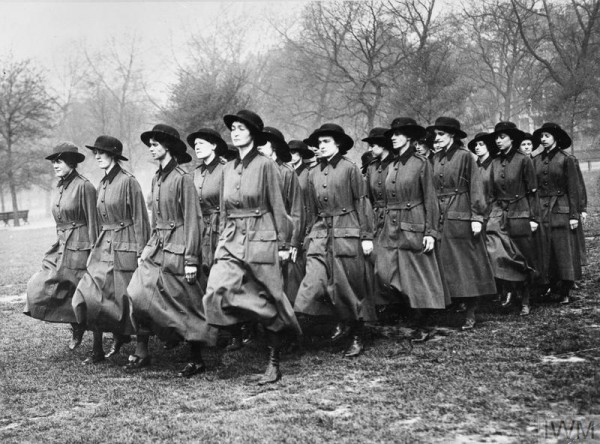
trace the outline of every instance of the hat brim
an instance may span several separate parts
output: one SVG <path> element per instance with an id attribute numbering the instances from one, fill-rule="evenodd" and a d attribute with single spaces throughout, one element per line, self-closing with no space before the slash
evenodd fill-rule
<path id="1" fill-rule="evenodd" d="M 250 131 L 252 133 L 255 146 L 260 146 L 265 144 L 266 140 L 261 130 L 255 125 L 250 121 L 239 116 L 235 115 L 225 115 L 223 118 L 225 125 L 230 130 L 233 123 L 237 121 L 243 123 Z"/>
<path id="2" fill-rule="evenodd" d="M 112 155 L 117 159 L 119 160 L 128 161 L 128 158 L 125 157 L 120 154 L 115 153 L 109 149 L 104 147 L 100 147 L 92 146 L 85 145 L 85 147 L 91 150 L 97 150 L 106 152 Z"/>
<path id="3" fill-rule="evenodd" d="M 67 159 L 71 158 L 73 160 L 77 163 L 82 163 L 85 159 L 85 155 L 81 153 L 65 151 L 66 152 L 54 153 L 45 157 L 46 160 L 53 161 L 60 157 L 62 159 Z"/>
<path id="4" fill-rule="evenodd" d="M 290 153 L 292 153 L 295 151 L 299 153 L 302 159 L 309 159 L 315 157 L 315 153 L 311 150 L 307 148 L 302 148 L 298 149 L 290 149 Z"/>
<path id="5" fill-rule="evenodd" d="M 321 130 L 317 129 L 309 138 L 310 143 L 304 142 L 309 145 L 318 147 L 318 138 L 325 136 L 330 136 L 334 138 L 339 144 L 340 151 L 343 155 L 353 147 L 354 143 L 353 139 L 349 136 L 347 134 L 329 130 Z"/>
<path id="6" fill-rule="evenodd" d="M 556 141 L 559 148 L 561 149 L 565 149 L 569 148 L 572 144 L 572 140 L 570 136 L 563 130 L 558 128 L 551 128 L 548 127 L 544 128 L 540 128 L 534 131 L 533 136 L 541 145 L 541 133 L 546 132 L 552 134 Z"/>
<path id="7" fill-rule="evenodd" d="M 475 144 L 480 141 L 484 141 L 489 150 L 493 142 L 491 138 L 490 139 L 490 134 L 486 134 L 486 135 L 474 138 L 467 143 L 467 146 L 470 151 L 474 152 L 475 148 Z"/>
<path id="8" fill-rule="evenodd" d="M 173 142 L 174 146 L 173 144 L 171 155 L 177 159 L 180 157 L 184 159 L 187 157 L 190 159 L 185 162 L 178 162 L 181 163 L 186 163 L 191 161 L 191 156 L 186 153 L 187 149 L 186 144 L 180 139 L 172 135 L 165 132 L 159 131 L 147 131 L 142 133 L 140 137 L 142 141 L 146 146 L 150 146 L 150 139 L 154 139 L 158 141 L 168 141 Z"/>
<path id="9" fill-rule="evenodd" d="M 187 136 L 187 142 L 190 147 L 194 150 L 195 139 L 199 138 L 208 141 L 208 142 L 216 145 L 215 152 L 215 156 L 223 156 L 227 152 L 228 148 L 227 144 L 221 137 L 217 137 L 213 134 L 207 132 L 197 131 Z"/>
<path id="10" fill-rule="evenodd" d="M 385 137 L 391 138 L 393 136 L 394 132 L 398 131 L 410 138 L 414 140 L 423 137 L 426 133 L 426 129 L 419 125 L 407 125 L 401 127 L 393 128 L 389 129 L 384 133 Z"/>
<path id="11" fill-rule="evenodd" d="M 392 148 L 392 142 L 390 138 L 386 136 L 375 136 L 371 137 L 367 137 L 362 139 L 362 141 L 367 143 L 370 144 L 376 144 L 388 150 Z"/>
<path id="12" fill-rule="evenodd" d="M 513 145 L 518 147 L 523 139 L 524 137 L 524 132 L 520 130 L 515 128 L 516 129 L 505 129 L 492 132 L 486 137 L 489 137 L 489 144 L 494 144 L 495 146 L 495 141 L 496 137 L 500 134 L 507 134 L 513 141 Z"/>
<path id="13" fill-rule="evenodd" d="M 278 159 L 286 163 L 291 161 L 291 154 L 289 146 L 287 143 L 271 133 L 263 132 L 262 136 L 266 142 L 270 142 L 274 149 Z"/>
<path id="14" fill-rule="evenodd" d="M 454 127 L 442 125 L 433 125 L 426 128 L 426 131 L 432 131 L 437 129 L 445 132 L 453 134 L 457 136 L 461 139 L 463 139 L 467 137 L 467 133 L 461 130 Z"/>

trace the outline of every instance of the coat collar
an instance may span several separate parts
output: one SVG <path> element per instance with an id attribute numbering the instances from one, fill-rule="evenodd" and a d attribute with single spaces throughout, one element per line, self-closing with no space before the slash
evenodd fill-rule
<path id="1" fill-rule="evenodd" d="M 543 159 L 550 158 L 550 160 L 554 158 L 557 153 L 561 151 L 556 145 L 552 150 L 549 151 L 545 149 L 544 150 L 542 153 L 542 157 Z"/>
<path id="2" fill-rule="evenodd" d="M 299 176 L 302 172 L 306 170 L 307 168 L 306 164 L 305 164 L 302 162 L 299 167 L 295 169 L 296 174 Z"/>
<path id="3" fill-rule="evenodd" d="M 121 170 L 120 164 L 116 163 L 115 164 L 108 174 L 105 174 L 103 178 L 101 179 L 101 183 L 106 182 L 110 183 L 111 184 L 113 180 L 116 176 Z"/>
<path id="4" fill-rule="evenodd" d="M 478 158 L 477 163 L 478 165 L 483 168 L 486 169 L 491 165 L 493 158 L 491 155 L 488 155 L 488 156 L 482 163 Z"/>
<path id="5" fill-rule="evenodd" d="M 203 163 L 197 168 L 201 170 L 199 172 L 204 173 L 207 169 L 209 174 L 212 174 L 216 167 L 220 162 L 219 156 L 215 156 L 211 162 L 209 164 Z"/>
<path id="6" fill-rule="evenodd" d="M 330 160 L 324 159 L 321 160 L 321 171 L 325 169 L 329 163 L 333 168 L 335 168 L 343 156 L 340 152 L 337 152 Z"/>
<path id="7" fill-rule="evenodd" d="M 401 165 L 406 165 L 407 161 L 414 155 L 416 151 L 414 147 L 410 145 L 402 155 L 398 156 L 397 160 L 403 164 Z"/>
<path id="8" fill-rule="evenodd" d="M 385 169 L 392 163 L 397 159 L 397 157 L 394 153 L 390 151 L 388 155 L 385 159 L 378 158 L 373 161 L 377 168 L 381 168 L 383 170 Z"/>
<path id="9" fill-rule="evenodd" d="M 68 175 L 60 179 L 56 187 L 60 187 L 67 188 L 74 178 L 78 176 L 76 169 L 73 169 Z"/>
<path id="10" fill-rule="evenodd" d="M 518 149 L 514 147 L 511 147 L 509 151 L 507 153 L 501 152 L 500 152 L 499 156 L 501 160 L 507 160 L 508 162 L 512 161 L 513 158 L 515 154 Z"/>
<path id="11" fill-rule="evenodd" d="M 247 168 L 250 163 L 253 159 L 259 155 L 259 153 L 256 147 L 253 147 L 246 155 L 242 161 L 239 156 L 239 150 L 237 156 L 234 162 L 234 168 L 237 168 L 240 163 L 241 162 L 244 169 Z"/>
<path id="12" fill-rule="evenodd" d="M 173 157 L 164 169 L 160 166 L 157 172 L 157 173 L 164 182 L 166 178 L 178 165 L 175 159 Z"/>

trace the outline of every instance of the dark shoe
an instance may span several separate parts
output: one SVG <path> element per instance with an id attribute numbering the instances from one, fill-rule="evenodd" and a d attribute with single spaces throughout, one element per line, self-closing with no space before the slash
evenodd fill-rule
<path id="1" fill-rule="evenodd" d="M 254 342 L 256 338 L 256 326 L 253 324 L 243 324 L 241 327 L 241 340 L 243 344 L 244 345 L 248 345 Z"/>
<path id="2" fill-rule="evenodd" d="M 183 369 L 178 372 L 178 377 L 184 377 L 188 378 L 194 375 L 204 372 L 206 368 L 203 362 L 202 363 L 194 362 L 188 362 Z"/>
<path id="3" fill-rule="evenodd" d="M 72 337 L 68 345 L 68 348 L 72 351 L 74 350 L 81 344 L 85 330 L 85 327 L 77 324 L 76 325 L 71 327 L 72 333 Z"/>
<path id="4" fill-rule="evenodd" d="M 334 344 L 347 337 L 350 332 L 350 326 L 344 323 L 337 323 L 334 329 L 327 341 L 330 344 Z"/>
<path id="5" fill-rule="evenodd" d="M 150 366 L 151 362 L 151 357 L 149 356 L 142 358 L 136 355 L 129 355 L 129 362 L 122 368 L 125 370 L 133 370 L 142 368 Z"/>
<path id="6" fill-rule="evenodd" d="M 225 351 L 231 352 L 232 351 L 236 351 L 242 348 L 244 344 L 241 336 L 232 336 L 230 339 L 229 344 L 225 347 Z"/>
<path id="7" fill-rule="evenodd" d="M 124 336 L 120 337 L 115 337 L 112 345 L 109 351 L 105 354 L 105 358 L 110 358 L 115 355 L 118 354 L 121 348 L 124 344 L 129 342 L 131 341 L 130 336 Z"/>
<path id="8" fill-rule="evenodd" d="M 361 354 L 364 349 L 364 347 L 361 336 L 356 334 L 352 336 L 352 341 L 350 345 L 346 350 L 343 357 L 350 358 L 356 357 Z"/>
<path id="9" fill-rule="evenodd" d="M 503 307 L 507 307 L 512 302 L 513 294 L 512 292 L 508 292 L 504 301 L 503 300 L 501 304 Z"/>
<path id="10" fill-rule="evenodd" d="M 560 302 L 558 302 L 562 305 L 566 305 L 570 303 L 570 300 L 569 296 L 563 296 L 560 300 Z"/>
<path id="11" fill-rule="evenodd" d="M 428 340 L 430 336 L 430 333 L 425 330 L 421 328 L 420 328 L 416 330 L 415 331 L 412 336 L 411 341 L 415 343 L 420 343 L 424 342 Z"/>
<path id="12" fill-rule="evenodd" d="M 469 317 L 461 327 L 461 330 L 464 331 L 472 330 L 474 328 L 475 324 L 475 319 L 470 318 Z"/>
<path id="13" fill-rule="evenodd" d="M 258 385 L 264 385 L 277 382 L 281 379 L 282 375 L 280 371 L 279 364 L 280 357 L 279 354 L 279 349 L 275 347 L 269 347 L 269 362 L 267 368 L 258 383 Z"/>
<path id="14" fill-rule="evenodd" d="M 96 364 L 105 360 L 105 356 L 103 352 L 103 351 L 97 353 L 93 351 L 92 355 L 87 358 L 83 361 L 82 360 L 82 365 Z"/>
<path id="15" fill-rule="evenodd" d="M 520 316 L 528 316 L 530 313 L 530 306 L 525 304 L 524 306 L 523 304 L 520 314 Z"/>
<path id="16" fill-rule="evenodd" d="M 463 302 L 461 302 L 456 309 L 456 313 L 460 313 L 465 312 L 467 311 L 467 307 L 465 303 Z"/>

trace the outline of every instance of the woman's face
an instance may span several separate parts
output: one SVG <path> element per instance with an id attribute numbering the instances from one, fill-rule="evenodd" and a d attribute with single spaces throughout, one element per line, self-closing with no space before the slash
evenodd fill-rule
<path id="1" fill-rule="evenodd" d="M 521 142 L 520 149 L 521 150 L 523 154 L 530 156 L 533 150 L 533 144 L 531 140 L 527 139 Z"/>
<path id="2" fill-rule="evenodd" d="M 507 151 L 512 147 L 513 141 L 509 136 L 508 134 L 504 133 L 499 133 L 496 137 L 495 141 L 498 149 L 503 152 Z"/>
<path id="3" fill-rule="evenodd" d="M 315 154 L 315 158 L 320 158 L 321 154 L 319 148 L 314 146 L 308 145 L 310 150 Z"/>
<path id="4" fill-rule="evenodd" d="M 264 145 L 260 146 L 257 148 L 260 153 L 269 158 L 273 158 L 274 151 L 273 147 L 270 141 L 267 141 Z"/>
<path id="5" fill-rule="evenodd" d="M 291 151 L 291 164 L 295 165 L 299 165 L 302 160 L 302 158 L 299 152 L 294 150 L 295 151 Z"/>
<path id="6" fill-rule="evenodd" d="M 216 148 L 216 144 L 211 143 L 208 141 L 201 138 L 195 138 L 194 145 L 195 153 L 198 159 L 204 160 L 210 157 L 214 152 Z"/>
<path id="7" fill-rule="evenodd" d="M 319 143 L 320 157 L 329 159 L 330 158 L 339 152 L 339 146 L 335 140 L 332 136 L 320 136 L 318 139 Z"/>
<path id="8" fill-rule="evenodd" d="M 484 141 L 480 140 L 476 142 L 474 152 L 475 150 L 475 154 L 479 157 L 482 157 L 489 153 L 487 146 Z"/>
<path id="9" fill-rule="evenodd" d="M 450 133 L 446 132 L 442 130 L 436 129 L 435 132 L 435 143 L 439 148 L 440 149 L 445 149 L 451 146 L 453 142 L 453 135 Z"/>
<path id="10" fill-rule="evenodd" d="M 106 170 L 112 166 L 113 162 L 113 158 L 108 154 L 104 151 L 95 149 L 93 152 L 95 159 L 97 163 L 100 168 Z"/>
<path id="11" fill-rule="evenodd" d="M 166 155 L 167 151 L 167 149 L 162 146 L 159 142 L 154 139 L 151 138 L 149 141 L 149 150 L 153 160 L 157 160 L 160 161 L 164 159 Z"/>
<path id="12" fill-rule="evenodd" d="M 66 164 L 62 159 L 57 159 L 53 161 L 52 162 L 56 177 L 63 178 L 61 177 L 66 177 L 73 169 Z"/>
<path id="13" fill-rule="evenodd" d="M 550 149 L 554 148 L 556 144 L 556 140 L 553 135 L 547 132 L 542 132 L 540 137 L 540 141 L 542 145 L 545 149 Z"/>
<path id="14" fill-rule="evenodd" d="M 415 147 L 418 154 L 419 154 L 423 156 L 427 156 L 428 155 L 430 150 L 428 146 L 425 143 L 417 142 Z"/>
<path id="15" fill-rule="evenodd" d="M 394 150 L 400 150 L 404 148 L 409 144 L 410 140 L 406 135 L 401 132 L 397 130 L 395 130 L 391 138 Z"/>
<path id="16" fill-rule="evenodd" d="M 374 157 L 376 157 L 380 158 L 386 150 L 385 148 L 380 145 L 376 144 L 369 144 L 369 151 L 371 151 Z"/>
<path id="17" fill-rule="evenodd" d="M 250 131 L 246 125 L 241 122 L 235 121 L 231 126 L 231 137 L 233 145 L 239 148 L 243 148 L 248 147 L 252 143 L 253 139 Z"/>

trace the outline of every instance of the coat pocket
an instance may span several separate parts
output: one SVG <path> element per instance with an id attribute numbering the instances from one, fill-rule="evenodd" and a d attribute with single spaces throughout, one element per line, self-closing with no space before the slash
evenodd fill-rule
<path id="1" fill-rule="evenodd" d="M 91 242 L 68 242 L 64 251 L 63 256 L 62 264 L 69 269 L 85 270 L 90 251 L 92 247 Z"/>
<path id="2" fill-rule="evenodd" d="M 449 219 L 444 222 L 444 235 L 448 238 L 465 239 L 469 239 L 473 237 L 470 220 L 465 220 Z"/>
<path id="3" fill-rule="evenodd" d="M 114 258 L 114 269 L 121 271 L 134 271 L 137 267 L 137 245 L 133 243 L 123 242 L 113 242 Z"/>
<path id="4" fill-rule="evenodd" d="M 185 274 L 184 269 L 184 260 L 185 246 L 180 244 L 170 243 L 165 243 L 163 250 L 163 261 L 162 265 L 163 271 L 170 274 L 183 276 Z"/>
<path id="5" fill-rule="evenodd" d="M 361 250 L 360 243 L 360 228 L 333 228 L 333 251 L 335 256 L 340 257 L 354 257 L 358 255 Z"/>
<path id="6" fill-rule="evenodd" d="M 532 232 L 531 233 L 530 218 L 512 218 L 508 217 L 508 232 L 511 237 L 527 237 L 531 236 Z"/>
<path id="7" fill-rule="evenodd" d="M 423 249 L 423 235 L 425 228 L 424 224 L 401 222 L 401 232 L 398 241 L 398 248 L 405 250 L 420 251 Z"/>
<path id="8" fill-rule="evenodd" d="M 259 231 L 249 231 L 248 234 L 247 258 L 250 263 L 265 264 L 275 264 L 276 260 L 278 247 L 277 238 L 277 232 L 273 230 L 263 230 Z"/>

